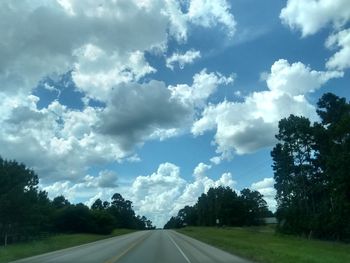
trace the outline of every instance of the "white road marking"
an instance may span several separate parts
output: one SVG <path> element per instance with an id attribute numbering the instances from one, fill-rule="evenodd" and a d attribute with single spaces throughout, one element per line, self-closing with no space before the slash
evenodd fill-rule
<path id="1" fill-rule="evenodd" d="M 176 243 L 170 235 L 168 234 L 169 239 L 170 239 L 177 248 L 182 255 L 188 263 L 192 263 L 191 262 L 182 250 Z"/>

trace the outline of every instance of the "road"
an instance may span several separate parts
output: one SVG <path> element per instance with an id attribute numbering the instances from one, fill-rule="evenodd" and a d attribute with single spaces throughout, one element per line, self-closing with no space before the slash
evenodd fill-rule
<path id="1" fill-rule="evenodd" d="M 205 263 L 213 262 L 218 263 L 250 263 L 250 261 L 245 260 L 208 245 L 199 241 L 170 230 L 155 230 L 151 231 L 142 231 L 103 240 L 79 246 L 61 250 L 45 254 L 20 260 L 13 262 L 20 263 L 66 263 L 70 262 L 103 263 L 135 263 L 139 262 L 144 263 Z"/>

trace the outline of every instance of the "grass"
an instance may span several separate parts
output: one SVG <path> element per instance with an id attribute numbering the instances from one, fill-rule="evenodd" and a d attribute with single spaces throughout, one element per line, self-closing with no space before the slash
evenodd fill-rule
<path id="1" fill-rule="evenodd" d="M 7 262 L 19 259 L 53 251 L 79 245 L 104 239 L 129 233 L 135 230 L 119 229 L 115 229 L 112 234 L 108 235 L 84 234 L 62 234 L 56 235 L 46 238 L 40 240 L 23 243 L 12 244 L 5 247 L 0 247 L 0 262 Z"/>
<path id="2" fill-rule="evenodd" d="M 346 244 L 334 242 L 330 242 L 315 240 L 309 240 L 292 236 L 282 235 L 274 233 L 274 229 L 270 227 L 232 228 L 220 228 L 198 227 L 187 227 L 177 231 L 232 253 L 252 260 L 256 262 L 269 263 L 321 263 L 337 263 L 350 262 L 350 244 Z"/>

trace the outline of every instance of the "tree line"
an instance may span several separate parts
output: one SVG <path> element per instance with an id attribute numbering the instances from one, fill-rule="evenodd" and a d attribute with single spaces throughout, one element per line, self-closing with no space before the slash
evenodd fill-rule
<path id="1" fill-rule="evenodd" d="M 4 160 L 0 156 L 0 244 L 4 245 L 15 242 L 29 240 L 45 234 L 56 233 L 85 233 L 110 234 L 114 228 L 143 229 L 154 229 L 152 222 L 145 217 L 136 215 L 132 206 L 132 202 L 123 198 L 119 193 L 115 193 L 111 198 L 111 202 L 105 201 L 98 199 L 94 202 L 90 208 L 82 203 L 76 204 L 72 204 L 63 196 L 58 196 L 50 200 L 46 191 L 43 191 L 38 188 L 39 179 L 33 170 L 29 169 L 23 164 L 13 161 Z"/>
<path id="2" fill-rule="evenodd" d="M 340 240 L 350 240 L 350 105 L 345 98 L 341 98 L 331 93 L 325 93 L 317 103 L 317 111 L 320 121 L 312 124 L 309 119 L 292 115 L 279 121 L 279 132 L 276 136 L 278 142 L 271 152 L 273 163 L 275 186 L 277 193 L 276 198 L 278 205 L 276 214 L 278 219 L 278 231 L 310 237 Z"/>
<path id="3" fill-rule="evenodd" d="M 210 188 L 207 193 L 203 193 L 198 199 L 195 205 L 191 206 L 186 206 L 180 210 L 176 216 L 171 217 L 169 221 L 164 226 L 165 229 L 174 228 L 180 228 L 186 226 L 247 226 L 264 224 L 263 218 L 273 216 L 272 212 L 268 210 L 266 202 L 258 191 L 252 191 L 249 189 L 244 189 L 238 194 L 229 187 L 224 187 L 220 186 L 216 188 Z"/>

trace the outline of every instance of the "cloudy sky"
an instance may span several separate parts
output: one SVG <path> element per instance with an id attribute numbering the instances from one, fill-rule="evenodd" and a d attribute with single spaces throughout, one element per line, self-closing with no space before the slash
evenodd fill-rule
<path id="1" fill-rule="evenodd" d="M 21 0 L 17 1 L 3 0 L 0 5 L 0 155 L 7 159 L 15 159 L 34 169 L 40 177 L 40 186 L 48 192 L 51 198 L 63 194 L 72 202 L 92 203 L 96 198 L 109 199 L 116 191 L 133 202 L 136 212 L 150 218 L 159 228 L 184 205 L 192 205 L 200 194 L 213 186 L 225 185 L 239 190 L 247 186 L 264 194 L 271 209 L 275 208 L 270 152 L 276 142 L 274 138 L 279 120 L 292 114 L 303 115 L 316 122 L 315 104 L 322 94 L 329 91 L 349 99 L 350 37 L 350 0 L 292 0 L 286 1 L 264 0 L 87 0 Z"/>

